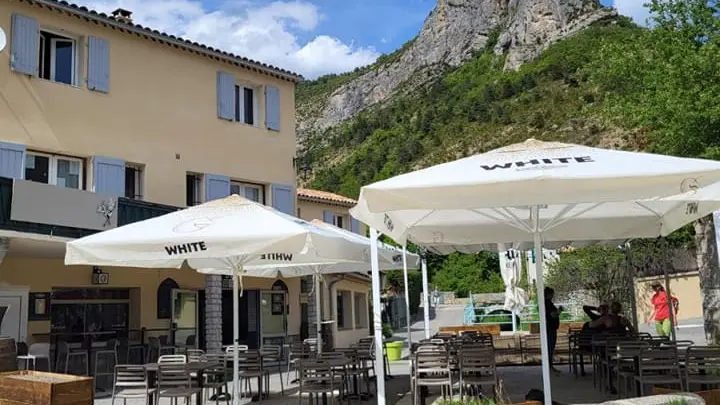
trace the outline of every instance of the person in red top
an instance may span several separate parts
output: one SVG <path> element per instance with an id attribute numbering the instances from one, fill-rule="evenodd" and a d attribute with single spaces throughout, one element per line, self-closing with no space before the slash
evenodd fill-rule
<path id="1" fill-rule="evenodd" d="M 666 292 L 664 287 L 658 281 L 650 285 L 654 292 L 651 301 L 653 309 L 650 319 L 646 320 L 650 325 L 654 319 L 657 335 L 670 337 L 672 326 L 670 316 L 668 301 L 672 301 L 673 313 L 676 326 L 677 324 L 677 317 L 679 305 L 678 299 L 673 296 L 670 299 L 670 293 Z"/>

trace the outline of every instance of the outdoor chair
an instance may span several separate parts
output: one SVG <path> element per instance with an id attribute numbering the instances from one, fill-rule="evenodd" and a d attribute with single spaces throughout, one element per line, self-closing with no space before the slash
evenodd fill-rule
<path id="1" fill-rule="evenodd" d="M 51 372 L 50 349 L 50 343 L 34 343 L 28 348 L 25 342 L 20 342 L 17 347 L 22 348 L 23 344 L 27 350 L 23 353 L 18 348 L 18 353 L 17 358 L 18 362 L 23 361 L 26 369 L 29 369 L 31 364 L 34 371 L 37 367 L 37 360 L 43 360 L 47 362 L 47 370 Z"/>
<path id="2" fill-rule="evenodd" d="M 358 358 L 357 356 L 358 361 L 362 367 L 367 367 L 374 372 L 375 360 L 374 337 L 367 337 L 359 340 L 356 346 L 357 352 Z"/>
<path id="3" fill-rule="evenodd" d="M 185 398 L 186 404 L 190 404 L 192 396 L 200 393 L 200 388 L 193 385 L 191 374 L 186 364 L 180 364 L 176 363 L 164 364 L 161 363 L 158 368 L 157 379 L 157 386 L 155 398 L 155 405 L 158 405 L 160 398 L 172 398 L 174 403 L 179 398 Z"/>
<path id="4" fill-rule="evenodd" d="M 706 386 L 710 389 L 720 386 L 720 347 L 697 346 L 686 349 L 685 360 L 684 375 L 687 390 L 691 390 L 691 385 L 696 384 Z"/>
<path id="5" fill-rule="evenodd" d="M 358 388 L 362 388 L 362 382 L 364 382 L 365 388 L 365 393 L 359 393 L 361 397 L 365 394 L 369 396 L 371 392 L 370 378 L 369 374 L 370 370 L 369 366 L 364 367 L 359 363 L 357 349 L 351 348 L 344 349 L 336 349 L 335 352 L 343 353 L 348 361 L 349 365 L 345 368 L 345 372 L 348 379 L 348 384 L 351 384 L 351 380 L 353 385 L 357 379 L 361 379 L 363 381 L 358 382 Z"/>
<path id="6" fill-rule="evenodd" d="M 460 395 L 461 401 L 465 401 L 465 393 L 468 388 L 475 393 L 474 397 L 479 399 L 482 388 L 489 387 L 492 391 L 492 397 L 496 399 L 496 389 L 498 382 L 496 370 L 494 349 L 490 347 L 474 346 L 463 346 L 458 356 L 459 360 Z"/>
<path id="7" fill-rule="evenodd" d="M 157 359 L 161 356 L 165 354 L 175 354 L 175 348 L 171 346 L 167 346 L 162 344 L 160 338 L 153 336 L 148 336 L 148 347 L 146 361 L 147 363 L 151 363 L 152 361 Z"/>
<path id="8" fill-rule="evenodd" d="M 145 367 L 141 365 L 115 365 L 114 380 L 111 405 L 115 405 L 115 399 L 123 399 L 123 404 L 127 404 L 127 399 L 144 399 L 147 405 L 150 394 L 154 393 L 156 389 L 150 388 Z"/>
<path id="9" fill-rule="evenodd" d="M 677 349 L 676 347 L 667 347 L 663 348 L 655 347 L 641 349 L 638 358 L 638 373 L 635 378 L 639 385 L 639 396 L 645 396 L 644 389 L 646 385 L 678 385 L 681 391 L 683 390 L 683 384 Z"/>
<path id="10" fill-rule="evenodd" d="M 636 364 L 638 358 L 641 350 L 649 348 L 649 343 L 641 340 L 623 341 L 617 342 L 617 346 L 615 354 L 615 370 L 617 382 L 616 387 L 620 398 L 628 398 L 636 395 L 635 383 L 634 378 L 638 371 Z"/>
<path id="11" fill-rule="evenodd" d="M 284 386 L 282 372 L 282 347 L 278 345 L 264 345 L 260 350 L 260 355 L 261 353 L 263 363 L 267 365 L 276 369 L 278 373 L 280 381 L 281 389 L 281 395 L 284 395 Z M 267 375 L 269 385 L 269 372 Z"/>
<path id="12" fill-rule="evenodd" d="M 310 405 L 312 402 L 313 394 L 316 398 L 316 403 L 320 403 L 319 399 L 320 395 L 329 395 L 331 404 L 335 404 L 335 392 L 337 389 L 340 393 L 342 383 L 338 384 L 334 369 L 329 362 L 310 359 L 304 359 L 298 362 L 299 368 L 299 379 L 300 381 L 298 399 L 298 404 L 302 405 L 303 394 L 309 394 Z"/>
<path id="13" fill-rule="evenodd" d="M 289 384 L 292 382 L 290 380 L 291 368 L 295 371 L 295 378 L 292 383 L 299 381 L 299 373 L 298 362 L 308 356 L 310 352 L 310 349 L 306 343 L 302 342 L 295 342 L 292 343 L 288 352 L 287 379 L 287 383 Z"/>
<path id="14" fill-rule="evenodd" d="M 107 341 L 105 348 L 98 350 L 94 353 L 93 372 L 93 387 L 96 393 L 97 391 L 98 383 L 101 379 L 103 377 L 113 378 L 115 371 L 115 367 L 119 364 L 118 357 L 118 346 L 119 344 L 117 339 L 111 339 Z"/>
<path id="15" fill-rule="evenodd" d="M 205 353 L 203 350 L 197 349 L 187 349 L 185 353 L 188 362 L 201 362 L 205 361 Z"/>
<path id="16" fill-rule="evenodd" d="M 258 351 L 248 351 L 243 353 L 239 353 L 239 368 L 238 377 L 240 381 L 240 389 L 239 396 L 243 397 L 243 391 L 245 388 L 252 399 L 253 394 L 251 380 L 257 379 L 259 384 L 258 389 L 259 398 L 261 399 L 263 395 L 269 395 L 269 384 L 264 384 L 268 379 L 269 374 L 264 370 L 261 356 Z M 243 383 L 245 384 L 243 388 Z"/>
<path id="17" fill-rule="evenodd" d="M 84 369 L 84 374 L 77 374 L 88 376 L 89 374 L 89 361 L 88 351 L 82 348 L 76 349 L 72 349 L 66 341 L 60 341 L 58 344 L 58 351 L 57 358 L 60 365 L 56 365 L 56 370 L 62 370 L 66 374 L 71 374 L 71 364 L 73 361 L 81 363 L 77 370 Z"/>
<path id="18" fill-rule="evenodd" d="M 222 399 L 229 405 L 231 398 L 228 385 L 230 375 L 227 365 L 227 354 L 209 353 L 204 356 L 208 362 L 216 364 L 216 365 L 205 370 L 204 375 L 204 388 L 207 388 L 206 395 L 206 400 L 211 398 L 210 393 L 214 398 L 217 405 Z"/>
<path id="19" fill-rule="evenodd" d="M 419 351 L 415 356 L 414 372 L 411 378 L 411 388 L 414 398 L 414 405 L 418 405 L 420 397 L 419 392 L 423 387 L 440 387 L 443 398 L 452 397 L 452 374 L 450 370 L 448 352 L 436 351 L 429 352 Z"/>

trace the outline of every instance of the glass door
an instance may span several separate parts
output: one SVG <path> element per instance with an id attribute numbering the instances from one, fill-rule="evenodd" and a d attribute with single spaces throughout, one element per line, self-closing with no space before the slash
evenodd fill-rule
<path id="1" fill-rule="evenodd" d="M 172 315 L 173 327 L 175 330 L 173 344 L 177 347 L 184 347 L 188 341 L 189 336 L 194 336 L 191 340 L 191 344 L 196 344 L 198 333 L 198 322 L 199 300 L 197 291 L 174 289 L 172 293 Z"/>
<path id="2" fill-rule="evenodd" d="M 261 298 L 260 302 L 261 310 L 261 322 L 262 344 L 271 344 L 280 345 L 284 344 L 287 333 L 287 293 L 283 291 L 269 291 L 261 293 Z"/>

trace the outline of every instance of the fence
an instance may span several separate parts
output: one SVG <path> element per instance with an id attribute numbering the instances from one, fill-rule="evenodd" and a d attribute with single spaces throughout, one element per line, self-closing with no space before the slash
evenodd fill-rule
<path id="1" fill-rule="evenodd" d="M 513 319 L 512 314 L 500 305 L 492 306 L 477 306 L 471 302 L 465 307 L 464 314 L 464 325 L 473 325 L 494 324 L 501 325 L 502 330 L 512 330 Z M 517 318 L 516 322 L 519 330 L 529 330 L 529 325 L 535 323 L 539 323 L 539 316 L 538 307 L 535 303 L 524 306 L 523 310 L 516 314 Z M 585 314 L 577 311 L 576 307 L 563 303 L 557 303 L 557 307 L 564 307 L 560 314 L 561 322 L 584 322 L 588 320 Z"/>

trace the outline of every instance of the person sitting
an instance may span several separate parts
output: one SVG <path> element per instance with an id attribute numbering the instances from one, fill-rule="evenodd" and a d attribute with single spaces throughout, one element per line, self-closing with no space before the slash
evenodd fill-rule
<path id="1" fill-rule="evenodd" d="M 592 321 L 593 321 L 607 314 L 609 310 L 608 304 L 602 304 L 596 307 L 594 306 L 584 305 L 583 310 L 590 319 Z"/>
<path id="2" fill-rule="evenodd" d="M 616 301 L 613 301 L 610 307 L 610 311 L 608 314 L 604 315 L 589 323 L 589 327 L 592 329 L 601 329 L 610 333 L 619 334 L 635 333 L 635 329 L 629 321 L 625 317 L 621 315 L 622 307 L 620 303 Z"/>

